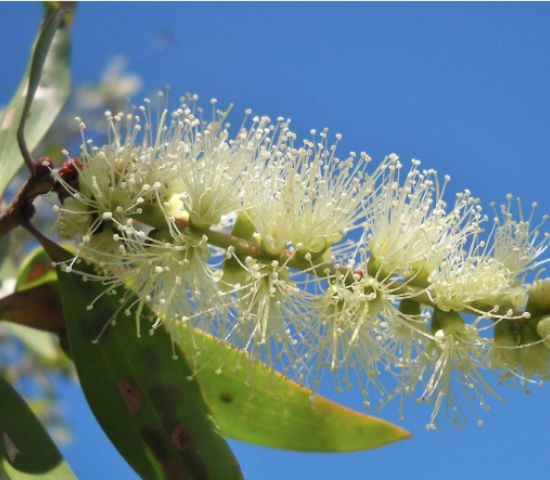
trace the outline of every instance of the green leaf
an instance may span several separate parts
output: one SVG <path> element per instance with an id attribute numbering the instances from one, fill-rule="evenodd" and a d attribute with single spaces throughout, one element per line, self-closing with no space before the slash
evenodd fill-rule
<path id="1" fill-rule="evenodd" d="M 71 349 L 76 369 L 88 402 L 98 421 L 117 449 L 142 478 L 151 479 L 164 478 L 171 479 L 230 480 L 243 478 L 239 467 L 208 407 L 197 381 L 189 381 L 192 373 L 183 353 L 176 350 L 178 359 L 172 359 L 172 340 L 162 328 L 152 336 L 136 337 L 135 310 L 127 317 L 122 309 L 117 294 L 104 295 L 95 302 L 92 311 L 85 308 L 105 291 L 105 287 L 95 282 L 84 283 L 79 277 L 58 271 L 58 279 Z M 72 256 L 52 243 L 47 250 L 54 261 L 60 261 Z M 105 327 L 111 320 L 116 326 Z M 148 331 L 148 326 L 142 325 L 143 331 Z M 97 344 L 91 342 L 101 336 Z"/>
<path id="2" fill-rule="evenodd" d="M 377 447 L 410 437 L 408 432 L 384 420 L 351 410 L 320 396 L 315 399 L 315 409 L 311 409 L 310 392 L 261 363 L 252 367 L 253 363 L 240 352 L 227 346 L 222 346 L 224 359 L 228 365 L 239 363 L 248 367 L 239 371 L 225 367 L 220 374 L 216 373 L 218 363 L 212 359 L 212 355 L 220 355 L 220 343 L 212 337 L 205 335 L 198 341 L 205 353 L 197 358 L 194 366 L 205 397 L 224 435 L 247 442 L 270 447 L 304 451 L 331 452 L 355 451 Z M 24 284 L 26 279 L 31 279 L 34 285 L 42 272 L 45 276 L 51 267 L 44 251 L 39 248 L 25 260 L 18 276 L 18 283 Z M 252 375 L 255 379 L 254 388 L 246 387 L 245 383 Z M 187 351 L 188 357 L 194 358 L 193 352 Z M 251 368 L 255 370 L 251 375 Z"/>
<path id="3" fill-rule="evenodd" d="M 32 274 L 38 269 L 28 270 L 24 266 L 17 283 L 15 292 L 0 299 L 0 319 L 12 322 L 52 333 L 64 333 L 65 325 L 62 316 L 62 309 L 58 293 L 58 284 L 55 272 L 50 271 L 40 268 L 40 276 L 33 280 Z M 22 283 L 21 278 L 26 280 Z M 39 266 L 38 262 L 35 266 Z"/>
<path id="4" fill-rule="evenodd" d="M 34 351 L 46 366 L 62 368 L 66 366 L 67 360 L 62 356 L 55 340 L 50 332 L 59 333 L 64 332 L 64 325 L 61 306 L 58 291 L 57 276 L 51 265 L 51 261 L 43 249 L 39 247 L 29 254 L 22 264 L 17 275 L 16 291 L 10 295 L 0 298 L 0 319 L 9 322 L 3 326 L 11 333 L 16 336 L 29 348 Z"/>
<path id="5" fill-rule="evenodd" d="M 13 263 L 10 258 L 8 254 L 9 250 L 9 236 L 5 236 L 0 239 L 0 289 L 1 287 L 1 282 L 5 279 L 14 274 L 14 270 Z"/>
<path id="6" fill-rule="evenodd" d="M 9 183 L 24 162 L 17 143 L 17 132 L 22 118 L 27 120 L 24 132 L 27 146 L 31 153 L 46 133 L 61 110 L 68 97 L 70 89 L 70 70 L 69 66 L 70 46 L 70 23 L 61 10 L 46 14 L 45 22 L 36 39 L 30 63 L 17 91 L 6 109 L 3 117 L 0 121 L 0 197 L 2 196 Z"/>
<path id="7" fill-rule="evenodd" d="M 43 363 L 51 367 L 58 367 L 67 363 L 62 356 L 55 340 L 52 334 L 48 332 L 42 331 L 26 326 L 13 323 L 6 323 L 4 326 L 11 334 L 19 338 L 27 348 L 29 348 L 36 353 Z"/>
<path id="8" fill-rule="evenodd" d="M 311 392 L 263 364 L 254 364 L 242 352 L 226 347 L 223 356 L 225 365 L 242 365 L 241 369 L 224 368 L 221 374 L 216 373 L 217 363 L 214 357 L 219 354 L 219 341 L 206 335 L 201 341 L 201 351 L 208 351 L 213 353 L 201 355 L 195 366 L 198 378 L 210 406 L 223 433 L 232 438 L 268 447 L 311 452 L 346 452 L 363 450 L 382 446 L 411 436 L 407 431 L 386 421 L 354 411 L 320 396 L 312 403 L 310 399 Z M 253 378 L 253 387 L 247 386 Z"/>
<path id="9" fill-rule="evenodd" d="M 42 247 L 38 247 L 29 253 L 22 263 L 17 274 L 17 279 L 16 290 L 21 291 L 41 285 L 48 282 L 52 287 L 57 288 L 57 276 L 55 270 L 51 265 L 51 261 L 48 255 Z"/>
<path id="10" fill-rule="evenodd" d="M 50 480 L 74 480 L 76 477 L 41 424 L 26 403 L 15 390 L 4 378 L 0 377 L 0 466 L 9 480 L 29 480 L 33 479 Z"/>

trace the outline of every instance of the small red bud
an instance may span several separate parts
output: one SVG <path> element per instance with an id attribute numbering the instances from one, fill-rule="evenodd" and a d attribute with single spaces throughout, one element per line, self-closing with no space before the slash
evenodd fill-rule
<path id="1" fill-rule="evenodd" d="M 61 178 L 67 183 L 78 178 L 78 170 L 82 170 L 83 168 L 82 164 L 76 158 L 66 159 L 61 168 L 59 173 Z"/>
<path id="2" fill-rule="evenodd" d="M 62 165 L 59 171 L 59 175 L 62 180 L 71 187 L 77 191 L 79 186 L 78 181 L 78 171 L 84 168 L 82 164 L 75 158 L 70 158 L 65 161 Z M 65 189 L 61 183 L 57 182 L 55 189 L 61 202 L 71 194 Z"/>

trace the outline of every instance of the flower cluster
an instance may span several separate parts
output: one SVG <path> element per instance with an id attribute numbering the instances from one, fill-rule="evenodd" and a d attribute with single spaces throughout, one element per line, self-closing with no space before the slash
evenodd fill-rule
<path id="1" fill-rule="evenodd" d="M 338 390 L 359 384 L 368 408 L 372 389 L 379 391 L 381 405 L 395 398 L 415 397 L 434 406 L 428 429 L 435 429 L 441 410 L 460 425 L 462 418 L 457 387 L 485 408 L 485 395 L 497 395 L 485 377 L 494 372 L 504 382 L 528 383 L 536 375 L 543 379 L 550 376 L 549 326 L 547 284 L 528 285 L 526 275 L 539 269 L 549 240 L 518 207 L 519 219 L 514 219 L 511 196 L 493 220 L 483 213 L 479 200 L 466 190 L 448 204 L 445 199 L 449 176 L 441 181 L 436 171 L 423 169 L 416 159 L 406 168 L 394 153 L 372 168 L 369 155 L 352 153 L 343 160 L 336 155 L 336 144 L 330 144 L 327 129 L 300 142 L 284 118 L 252 117 L 250 110 L 235 135 L 231 135 L 226 112 L 214 110 L 212 122 L 204 121 L 195 96 L 187 96 L 170 116 L 165 108 L 154 123 L 149 102 L 127 114 L 107 114 L 109 141 L 100 148 L 84 137 L 85 125 L 78 119 L 83 141 L 79 159 L 70 159 L 55 173 L 58 182 L 57 231 L 62 238 L 76 241 L 75 257 L 61 268 L 77 272 L 81 259 L 94 263 L 96 273 L 85 278 L 102 282 L 108 291 L 125 290 L 124 312 L 135 317 L 138 328 L 146 304 L 152 310 L 149 333 L 164 324 L 176 341 L 201 349 L 199 332 L 206 332 L 277 368 L 315 390 L 325 372 L 332 372 Z M 534 300 L 529 310 L 528 295 L 532 288 Z M 467 324 L 464 314 L 476 316 Z"/>

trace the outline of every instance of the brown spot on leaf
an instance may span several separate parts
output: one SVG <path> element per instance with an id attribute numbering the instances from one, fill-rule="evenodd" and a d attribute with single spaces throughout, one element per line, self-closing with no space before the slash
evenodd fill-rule
<path id="1" fill-rule="evenodd" d="M 193 440 L 188 429 L 185 425 L 180 423 L 173 430 L 171 435 L 171 439 L 173 443 L 176 447 L 178 451 L 183 451 L 193 445 Z"/>
<path id="2" fill-rule="evenodd" d="M 220 392 L 219 394 L 219 398 L 222 402 L 227 403 L 231 403 L 233 402 L 233 398 L 232 395 L 226 392 Z"/>
<path id="3" fill-rule="evenodd" d="M 135 416 L 139 411 L 141 407 L 143 400 L 143 395 L 141 390 L 138 385 L 124 379 L 117 382 L 117 386 L 120 393 L 131 416 Z"/>
<path id="4" fill-rule="evenodd" d="M 170 480 L 186 480 L 186 477 L 180 465 L 177 464 L 177 462 L 170 460 L 161 461 L 161 465 L 164 471 L 167 475 Z"/>
<path id="5" fill-rule="evenodd" d="M 16 446 L 12 439 L 4 432 L 3 434 L 3 438 L 5 449 L 9 459 L 10 463 L 14 463 L 17 456 L 20 452 L 20 451 Z"/>
<path id="6" fill-rule="evenodd" d="M 52 269 L 45 265 L 39 262 L 33 264 L 31 269 L 27 277 L 23 283 L 24 286 L 43 277 L 48 271 Z"/>

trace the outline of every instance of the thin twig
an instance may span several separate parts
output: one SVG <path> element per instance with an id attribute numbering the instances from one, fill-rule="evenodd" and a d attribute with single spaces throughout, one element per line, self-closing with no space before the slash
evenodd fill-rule
<path id="1" fill-rule="evenodd" d="M 18 226 L 22 225 L 26 221 L 33 217 L 35 210 L 33 203 L 34 199 L 39 195 L 47 194 L 54 187 L 54 180 L 50 173 L 47 169 L 33 166 L 33 174 L 21 188 L 17 194 L 4 211 L 0 215 L 0 239 L 6 234 Z"/>
<path id="2" fill-rule="evenodd" d="M 24 135 L 24 129 L 26 121 L 26 118 L 22 118 L 19 125 L 16 136 L 18 145 L 22 156 L 32 175 L 35 163 L 27 146 Z"/>

